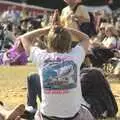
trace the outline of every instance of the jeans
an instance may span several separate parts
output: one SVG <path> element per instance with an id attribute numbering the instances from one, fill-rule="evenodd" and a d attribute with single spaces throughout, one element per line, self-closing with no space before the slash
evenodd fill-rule
<path id="1" fill-rule="evenodd" d="M 32 106 L 33 108 L 37 108 L 37 104 L 36 99 L 37 101 L 37 95 L 39 98 L 41 102 L 41 91 L 40 78 L 38 74 L 36 73 L 32 74 L 27 77 L 27 85 L 28 89 L 27 98 L 27 104 L 28 106 Z"/>

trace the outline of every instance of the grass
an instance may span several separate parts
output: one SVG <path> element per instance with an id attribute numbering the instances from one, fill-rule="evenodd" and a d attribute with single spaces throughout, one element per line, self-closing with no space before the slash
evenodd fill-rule
<path id="1" fill-rule="evenodd" d="M 32 65 L 28 65 L 30 66 L 24 66 L 8 67 L 10 66 L 4 67 L 0 67 L 0 100 L 5 102 L 5 104 L 11 108 L 21 103 L 25 103 L 26 101 L 26 88 L 25 90 L 26 86 L 26 79 L 27 75 L 31 72 L 35 72 L 36 70 L 34 66 Z"/>
<path id="2" fill-rule="evenodd" d="M 23 66 L 8 67 L 10 66 L 3 67 L 5 66 L 0 67 L 0 101 L 4 101 L 5 105 L 9 107 L 10 108 L 12 108 L 21 103 L 27 104 L 26 103 L 26 92 L 27 94 L 26 85 L 26 79 L 27 75 L 31 72 L 37 72 L 35 67 L 34 66 L 30 64 L 31 65 Z M 120 116 L 120 83 L 119 78 L 117 79 L 109 78 L 111 87 L 117 101 L 117 103 L 119 107 L 119 111 L 117 115 L 118 116 Z M 115 120 L 115 118 L 114 119 L 110 118 L 110 119 L 107 120 Z M 120 120 L 120 118 L 116 119 L 116 120 Z"/>

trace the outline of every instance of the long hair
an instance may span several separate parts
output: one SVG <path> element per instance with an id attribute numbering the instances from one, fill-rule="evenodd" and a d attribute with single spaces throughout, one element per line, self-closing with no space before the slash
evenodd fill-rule
<path id="1" fill-rule="evenodd" d="M 109 30 L 112 34 L 112 36 L 116 37 L 114 38 L 118 38 L 118 36 L 119 36 L 117 31 L 113 25 L 110 24 L 106 26 L 105 30 Z"/>
<path id="2" fill-rule="evenodd" d="M 70 48 L 71 50 L 71 45 L 72 41 L 70 33 L 68 31 L 61 27 L 52 27 L 49 32 L 47 38 L 47 44 L 48 50 L 51 50 L 52 52 L 56 52 L 60 53 L 69 52 Z"/>
<path id="3" fill-rule="evenodd" d="M 118 108 L 117 103 L 110 87 L 109 83 L 105 77 L 103 73 L 104 72 L 100 70 L 102 69 L 92 68 L 84 68 L 86 69 L 82 69 L 80 75 L 81 75 L 80 80 L 81 80 L 81 84 L 82 94 L 87 103 L 90 105 L 90 110 L 93 115 L 95 118 L 108 117 L 115 117 L 118 111 Z M 103 114 L 106 110 L 107 112 L 107 116 L 104 116 Z"/>

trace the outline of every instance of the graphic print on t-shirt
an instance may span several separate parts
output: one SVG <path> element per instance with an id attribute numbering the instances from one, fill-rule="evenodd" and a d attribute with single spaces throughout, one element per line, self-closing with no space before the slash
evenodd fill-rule
<path id="1" fill-rule="evenodd" d="M 44 90 L 51 91 L 57 91 L 55 90 L 59 91 L 58 94 L 60 91 L 64 91 L 69 90 L 75 88 L 76 88 L 77 84 L 77 68 L 76 64 L 72 61 L 68 60 L 68 61 L 57 60 L 51 61 L 53 60 L 46 60 L 43 68 L 43 84 Z"/>

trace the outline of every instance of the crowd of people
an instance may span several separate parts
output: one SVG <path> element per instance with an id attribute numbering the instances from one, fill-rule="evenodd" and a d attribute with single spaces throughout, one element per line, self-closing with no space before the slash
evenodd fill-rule
<path id="1" fill-rule="evenodd" d="M 1 109 L 0 114 L 1 120 L 7 119 L 10 120 L 18 120 L 22 118 L 28 119 L 43 120 L 94 120 L 98 118 L 116 117 L 118 111 L 118 107 L 115 99 L 108 82 L 103 74 L 100 69 L 104 69 L 104 65 L 110 64 L 113 65 L 113 74 L 120 78 L 120 15 L 115 18 L 111 15 L 102 10 L 93 12 L 88 12 L 85 6 L 83 5 L 81 0 L 63 0 L 68 4 L 61 12 L 57 10 L 50 13 L 45 10 L 43 16 L 34 16 L 30 17 L 26 12 L 22 20 L 19 11 L 15 10 L 16 7 L 10 8 L 1 15 L 0 38 L 0 65 L 26 65 L 30 59 L 38 68 L 38 73 L 30 74 L 27 79 L 27 90 L 28 88 L 27 104 L 24 109 L 24 105 L 20 105 L 12 112 L 6 112 L 6 114 L 11 113 L 8 115 L 3 114 L 2 108 L 5 112 L 3 104 L 1 104 Z M 36 100 L 38 96 L 41 103 L 39 108 Z"/>

